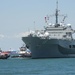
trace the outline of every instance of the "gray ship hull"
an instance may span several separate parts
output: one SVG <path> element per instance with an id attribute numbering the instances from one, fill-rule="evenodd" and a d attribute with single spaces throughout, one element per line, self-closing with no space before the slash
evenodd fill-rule
<path id="1" fill-rule="evenodd" d="M 29 50 L 30 49 L 32 54 L 32 58 L 60 58 L 73 57 L 75 56 L 74 53 L 75 55 L 75 40 L 69 40 L 55 39 L 42 39 L 38 37 L 33 37 L 29 36 L 31 37 L 22 37 L 23 42 L 28 46 L 29 46 Z"/>

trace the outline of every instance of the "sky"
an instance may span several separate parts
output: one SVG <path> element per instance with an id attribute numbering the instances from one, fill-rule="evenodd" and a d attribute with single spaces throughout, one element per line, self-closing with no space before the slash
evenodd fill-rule
<path id="1" fill-rule="evenodd" d="M 0 48 L 3 50 L 9 50 L 10 48 L 14 50 L 17 50 L 24 44 L 22 40 L 22 34 L 27 31 L 32 30 L 39 29 L 43 29 L 43 26 L 47 25 L 45 23 L 44 17 L 47 15 L 51 15 L 55 14 L 56 4 L 56 2 L 57 0 L 0 0 Z M 75 0 L 58 0 L 59 6 L 59 10 L 60 10 L 59 14 L 63 14 L 68 16 L 67 17 L 65 21 L 66 25 L 67 24 L 69 23 L 73 25 L 72 26 L 75 30 Z M 50 18 L 51 20 L 50 19 L 51 23 L 55 22 L 52 20 L 55 18 Z M 35 25 L 34 23 L 35 21 Z"/>

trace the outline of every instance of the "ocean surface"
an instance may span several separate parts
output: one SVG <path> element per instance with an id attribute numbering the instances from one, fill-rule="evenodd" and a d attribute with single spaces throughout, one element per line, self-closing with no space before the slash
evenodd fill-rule
<path id="1" fill-rule="evenodd" d="M 0 59 L 0 75 L 75 75 L 75 58 L 56 58 L 42 59 L 38 59 L 24 58 L 9 58 L 4 60 Z"/>

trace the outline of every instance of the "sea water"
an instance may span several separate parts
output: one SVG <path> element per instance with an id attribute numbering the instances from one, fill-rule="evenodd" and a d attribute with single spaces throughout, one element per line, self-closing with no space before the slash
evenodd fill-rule
<path id="1" fill-rule="evenodd" d="M 0 58 L 0 75 L 75 75 L 75 58 L 56 58 L 42 59 L 38 59 L 24 58 L 8 58 L 10 59 L 2 60 Z"/>

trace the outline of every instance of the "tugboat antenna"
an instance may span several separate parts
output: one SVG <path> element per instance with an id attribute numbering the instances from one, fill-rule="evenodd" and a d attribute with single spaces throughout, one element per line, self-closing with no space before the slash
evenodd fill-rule
<path id="1" fill-rule="evenodd" d="M 58 23 L 58 0 L 57 0 L 56 5 L 56 11 L 55 15 L 56 19 L 56 26 Z"/>

